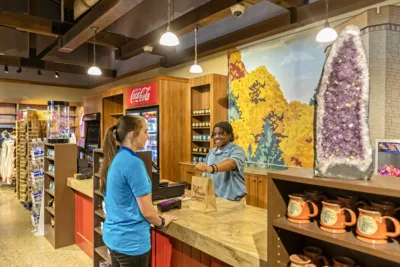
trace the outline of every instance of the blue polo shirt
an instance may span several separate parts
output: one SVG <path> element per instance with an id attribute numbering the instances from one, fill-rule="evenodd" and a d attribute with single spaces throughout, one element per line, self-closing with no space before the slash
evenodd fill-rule
<path id="1" fill-rule="evenodd" d="M 226 172 L 219 172 L 214 174 L 208 173 L 203 173 L 203 176 L 212 178 L 214 183 L 215 190 L 216 196 L 226 199 L 233 200 L 239 200 L 248 193 L 245 184 L 244 176 L 245 160 L 245 155 L 244 151 L 241 147 L 234 144 L 231 142 L 222 150 L 218 150 L 218 147 L 214 148 L 207 154 L 206 159 L 206 165 L 218 164 L 225 159 L 231 159 L 235 161 L 237 166 L 237 169 Z"/>
<path id="2" fill-rule="evenodd" d="M 103 240 L 107 247 L 112 250 L 123 254 L 135 256 L 145 254 L 151 249 L 150 236 L 150 225 L 141 214 L 136 198 L 151 193 L 151 183 L 146 170 L 144 162 L 139 158 L 135 152 L 126 147 L 121 147 L 117 152 L 108 170 L 106 190 L 104 199 L 106 212 L 106 219 L 103 225 Z"/>

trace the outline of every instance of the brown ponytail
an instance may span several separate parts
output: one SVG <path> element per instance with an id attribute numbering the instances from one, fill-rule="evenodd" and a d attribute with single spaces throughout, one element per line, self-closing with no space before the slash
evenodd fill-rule
<path id="1" fill-rule="evenodd" d="M 103 148 L 103 152 L 104 156 L 102 167 L 100 171 L 101 183 L 100 189 L 103 194 L 105 193 L 107 177 L 108 169 L 116 154 L 117 150 L 117 145 L 121 145 L 124 141 L 130 132 L 134 131 L 138 136 L 143 125 L 144 120 L 142 117 L 134 115 L 125 115 L 118 120 L 117 124 L 113 126 L 108 129 L 104 138 Z"/>

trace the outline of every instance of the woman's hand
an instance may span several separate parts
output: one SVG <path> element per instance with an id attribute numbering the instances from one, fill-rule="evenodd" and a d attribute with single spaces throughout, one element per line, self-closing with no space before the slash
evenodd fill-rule
<path id="1" fill-rule="evenodd" d="M 164 227 L 166 227 L 173 221 L 179 220 L 178 219 L 177 217 L 164 214 L 163 217 L 165 221 L 165 223 Z"/>
<path id="2" fill-rule="evenodd" d="M 198 163 L 195 167 L 196 169 L 201 171 L 204 172 L 211 173 L 213 169 L 211 168 L 213 167 L 209 166 L 202 162 Z"/>

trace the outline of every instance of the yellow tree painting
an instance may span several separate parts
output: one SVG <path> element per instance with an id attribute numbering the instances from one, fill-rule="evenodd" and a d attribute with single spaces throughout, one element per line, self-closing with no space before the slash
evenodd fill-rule
<path id="1" fill-rule="evenodd" d="M 288 166 L 313 167 L 314 155 L 314 105 L 313 97 L 317 87 L 325 57 L 323 47 L 316 43 L 306 49 L 302 49 L 307 42 L 315 42 L 313 38 L 305 36 L 299 40 L 282 42 L 277 45 L 269 44 L 260 44 L 254 47 L 234 51 L 229 54 L 229 118 L 235 133 L 235 143 L 243 148 L 247 154 L 248 165 L 275 168 L 284 168 Z M 302 69 L 301 65 L 313 64 L 313 66 Z M 269 63 L 275 74 L 274 76 L 269 69 Z M 286 85 L 286 89 L 282 88 L 281 83 Z"/>

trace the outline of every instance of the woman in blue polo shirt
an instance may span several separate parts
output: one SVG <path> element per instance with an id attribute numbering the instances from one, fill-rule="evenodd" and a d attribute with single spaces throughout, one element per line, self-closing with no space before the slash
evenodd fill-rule
<path id="1" fill-rule="evenodd" d="M 150 224 L 154 225 L 156 229 L 161 229 L 177 218 L 166 215 L 162 217 L 158 215 L 152 204 L 151 194 L 151 184 L 144 163 L 135 152 L 144 148 L 148 138 L 146 121 L 141 116 L 121 116 L 116 125 L 107 130 L 103 147 L 104 158 L 101 173 L 101 189 L 104 195 L 106 214 L 106 219 L 103 225 L 103 240 L 110 251 L 112 262 L 112 267 L 148 267 L 149 263 L 151 246 L 150 237 Z"/>
<path id="2" fill-rule="evenodd" d="M 209 177 L 213 179 L 216 196 L 227 199 L 236 201 L 245 200 L 244 198 L 247 193 L 244 177 L 245 159 L 245 154 L 243 149 L 233 143 L 234 137 L 232 126 L 227 122 L 220 122 L 215 124 L 212 133 L 212 137 L 216 147 L 209 151 L 206 157 L 205 163 L 200 162 L 196 166 L 197 169 L 203 172 L 203 176 Z"/>

